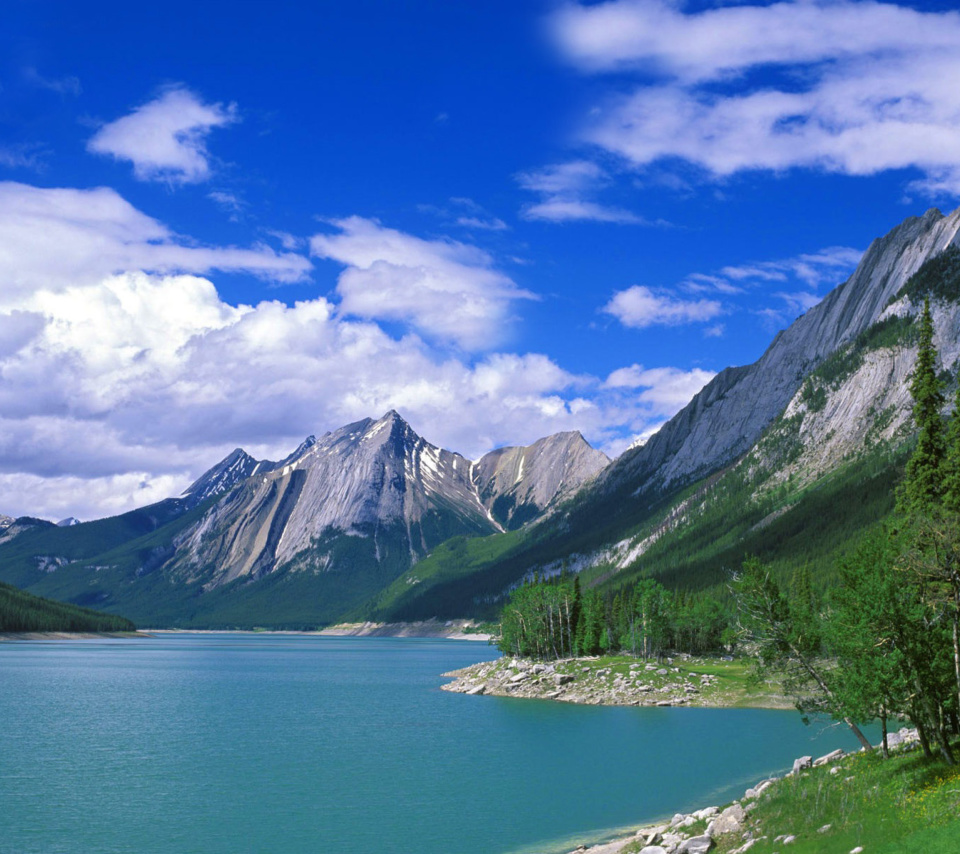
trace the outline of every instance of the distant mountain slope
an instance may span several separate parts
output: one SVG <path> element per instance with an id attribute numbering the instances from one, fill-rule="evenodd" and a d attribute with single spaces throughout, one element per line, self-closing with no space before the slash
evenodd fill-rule
<path id="1" fill-rule="evenodd" d="M 777 555 L 788 541 L 795 550 L 804 542 L 800 522 L 821 538 L 802 553 L 823 555 L 889 510 L 889 493 L 910 435 L 908 379 L 916 354 L 912 320 L 927 293 L 933 297 L 937 342 L 944 369 L 954 375 L 960 344 L 960 263 L 957 248 L 960 210 L 947 217 L 932 211 L 908 220 L 871 245 L 852 277 L 778 336 L 755 364 L 722 372 L 648 442 L 618 458 L 562 511 L 514 540 L 469 543 L 457 561 L 444 561 L 439 553 L 416 567 L 417 583 L 393 595 L 381 619 L 415 619 L 424 615 L 469 616 L 491 609 L 517 579 L 566 569 L 585 571 L 586 582 L 617 586 L 644 573 L 667 574 L 675 584 L 699 586 L 715 583 L 751 549 Z M 837 507 L 820 501 L 829 493 Z M 829 517 L 815 521 L 813 508 Z"/>
<path id="2" fill-rule="evenodd" d="M 258 461 L 239 448 L 197 480 L 182 496 L 110 519 L 60 529 L 28 531 L 0 551 L 0 577 L 51 596 L 131 614 L 144 625 L 315 625 L 327 622 L 367 601 L 437 546 L 452 537 L 485 535 L 540 518 L 608 464 L 608 458 L 591 448 L 577 432 L 545 438 L 527 448 L 498 449 L 476 463 L 426 442 L 394 411 L 377 420 L 365 419 L 318 438 L 310 437 L 282 462 Z"/>
<path id="3" fill-rule="evenodd" d="M 584 484 L 608 465 L 609 459 L 601 452 L 591 447 L 578 431 L 555 434 L 538 441 L 527 447 L 511 447 L 499 449 L 486 454 L 476 465 L 473 477 L 481 498 L 495 520 L 505 528 L 514 530 L 540 515 L 543 510 L 571 496 Z"/>

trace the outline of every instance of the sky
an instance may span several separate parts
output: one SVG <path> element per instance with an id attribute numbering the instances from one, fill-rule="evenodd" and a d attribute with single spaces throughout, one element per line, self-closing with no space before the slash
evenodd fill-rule
<path id="1" fill-rule="evenodd" d="M 260 458 L 282 458 L 307 437 L 395 409 L 427 440 L 475 459 L 488 450 L 574 429 L 611 456 L 660 427 L 723 367 L 754 362 L 777 333 L 849 276 L 870 241 L 933 206 L 952 211 L 960 195 L 960 21 L 952 2 L 681 2 L 677 0 L 609 0 L 602 2 L 395 0 L 130 3 L 6 0 L 0 38 L 0 514 L 88 519 L 111 515 L 174 495 L 237 446 Z"/>

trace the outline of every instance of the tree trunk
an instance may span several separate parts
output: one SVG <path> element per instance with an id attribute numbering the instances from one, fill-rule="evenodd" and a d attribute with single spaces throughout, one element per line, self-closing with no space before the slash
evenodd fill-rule
<path id="1" fill-rule="evenodd" d="M 835 708 L 839 708 L 834 695 L 820 675 L 807 660 L 797 647 L 791 645 L 791 650 L 802 668 L 811 676 L 834 706 Z M 849 727 L 862 746 L 868 751 L 874 748 L 857 725 L 845 714 L 842 719 Z"/>
<path id="2" fill-rule="evenodd" d="M 958 708 L 960 708 L 960 587 L 958 587 L 958 579 L 954 576 L 954 601 L 952 625 L 954 656 L 955 674 L 958 704 Z"/>
<path id="3" fill-rule="evenodd" d="M 882 739 L 881 744 L 883 759 L 889 759 L 888 738 L 887 716 L 885 706 L 881 705 L 880 712 L 880 716 L 882 731 Z"/>

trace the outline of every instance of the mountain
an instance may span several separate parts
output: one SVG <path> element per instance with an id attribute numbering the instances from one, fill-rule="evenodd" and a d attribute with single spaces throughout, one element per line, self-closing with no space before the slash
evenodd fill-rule
<path id="1" fill-rule="evenodd" d="M 872 243 L 852 276 L 776 337 L 757 363 L 720 372 L 690 403 L 641 446 L 630 449 L 610 465 L 561 512 L 517 538 L 468 546 L 455 562 L 440 552 L 417 566 L 417 584 L 391 597 L 381 619 L 415 619 L 424 615 L 459 616 L 492 613 L 512 585 L 535 574 L 549 575 L 564 569 L 582 571 L 584 583 L 616 588 L 649 573 L 689 590 L 720 583 L 747 553 L 757 553 L 786 567 L 815 558 L 823 568 L 865 527 L 890 511 L 892 490 L 912 437 L 908 380 L 916 357 L 915 318 L 926 295 L 932 298 L 937 343 L 945 376 L 953 386 L 960 342 L 960 209 L 947 216 L 934 210 L 909 219 Z"/>
<path id="2" fill-rule="evenodd" d="M 259 472 L 263 474 L 273 470 L 277 464 L 269 461 L 258 461 L 238 447 L 219 463 L 203 474 L 180 497 L 188 508 L 197 506 L 210 498 L 224 495 L 240 482 Z"/>
<path id="3" fill-rule="evenodd" d="M 475 462 L 426 442 L 393 410 L 378 420 L 364 419 L 317 438 L 311 436 L 282 462 L 258 461 L 239 448 L 203 475 L 179 497 L 111 519 L 60 529 L 57 538 L 39 532 L 0 552 L 0 576 L 34 591 L 129 614 L 142 624 L 213 625 L 317 625 L 357 608 L 451 536 L 486 536 L 542 518 L 609 463 L 605 455 L 591 448 L 579 433 L 557 434 L 525 448 L 499 448 Z"/>
<path id="4" fill-rule="evenodd" d="M 472 475 L 472 479 L 484 504 L 495 521 L 504 528 L 514 530 L 540 515 L 544 509 L 573 495 L 582 485 L 607 466 L 609 460 L 603 453 L 591 447 L 578 431 L 553 434 L 526 447 L 507 447 L 490 452 L 479 460 Z"/>

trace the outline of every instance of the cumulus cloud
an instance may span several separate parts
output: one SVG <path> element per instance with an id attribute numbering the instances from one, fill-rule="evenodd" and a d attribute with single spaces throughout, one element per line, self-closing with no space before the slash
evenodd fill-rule
<path id="1" fill-rule="evenodd" d="M 717 317 L 724 311 L 720 301 L 703 299 L 697 300 L 682 300 L 665 293 L 658 293 L 645 286 L 633 286 L 616 293 L 602 309 L 603 312 L 614 315 L 623 325 L 634 328 L 643 328 L 655 325 L 666 325 L 670 326 L 708 321 Z"/>
<path id="2" fill-rule="evenodd" d="M 88 142 L 89 151 L 132 162 L 137 179 L 181 184 L 202 182 L 211 175 L 210 158 L 206 145 L 207 138 L 212 130 L 239 121 L 235 104 L 204 104 L 196 94 L 179 85 L 166 90 L 155 99 L 136 109 L 128 115 L 104 125 Z"/>
<path id="3" fill-rule="evenodd" d="M 715 372 L 701 369 L 694 369 L 686 371 L 671 367 L 663 367 L 647 369 L 637 363 L 630 366 L 615 370 L 607 377 L 605 385 L 610 388 L 643 389 L 639 396 L 640 400 L 651 405 L 651 415 L 671 415 L 681 408 L 708 382 L 715 376 Z"/>
<path id="4" fill-rule="evenodd" d="M 397 408 L 426 439 L 474 458 L 496 446 L 528 443 L 556 431 L 577 429 L 610 452 L 683 404 L 683 382 L 670 372 L 650 372 L 636 386 L 573 373 L 542 353 L 481 352 L 476 356 L 431 342 L 433 336 L 466 344 L 487 341 L 513 301 L 531 297 L 497 269 L 489 254 L 458 241 L 421 239 L 357 217 L 334 224 L 335 232 L 314 237 L 313 252 L 344 264 L 336 297 L 312 297 L 289 305 L 276 299 L 243 306 L 224 301 L 206 270 L 250 270 L 296 279 L 310 266 L 306 259 L 269 250 L 194 246 L 108 190 L 50 190 L 0 183 L 0 275 L 5 283 L 0 298 L 0 513 L 89 519 L 125 510 L 177 493 L 238 445 L 261 458 L 282 458 L 306 436 Z M 467 315 L 460 303 L 476 305 Z"/>
<path id="5" fill-rule="evenodd" d="M 185 272 L 204 273 L 215 270 L 250 273 L 269 280 L 288 282 L 304 279 L 312 267 L 308 259 L 295 253 L 277 253 L 272 248 L 203 247 L 173 233 L 164 225 L 133 207 L 117 193 L 109 188 L 79 189 L 39 188 L 15 182 L 0 182 L 0 276 L 6 301 L 20 294 L 29 294 L 41 287 L 54 291 L 77 285 L 94 283 L 118 272 L 133 270 L 161 273 Z"/>
<path id="6" fill-rule="evenodd" d="M 451 240 L 427 240 L 386 227 L 375 221 L 355 216 L 331 222 L 340 232 L 333 234 L 318 234 L 311 239 L 311 251 L 315 256 L 336 260 L 347 267 L 338 278 L 337 291 L 340 297 L 340 310 L 343 314 L 372 320 L 404 322 L 431 338 L 452 342 L 466 349 L 490 349 L 504 340 L 511 302 L 535 298 L 534 294 L 520 288 L 507 276 L 495 268 L 492 256 L 477 247 Z"/>
<path id="7" fill-rule="evenodd" d="M 960 91 L 952 83 L 960 72 L 960 13 L 930 13 L 888 4 L 842 0 L 723 6 L 689 14 L 668 0 L 616 0 L 594 5 L 567 4 L 550 19 L 554 37 L 564 55 L 587 73 L 641 73 L 645 78 L 629 94 L 613 97 L 583 134 L 586 140 L 643 167 L 668 158 L 681 158 L 719 177 L 747 170 L 782 170 L 799 167 L 851 175 L 870 175 L 889 169 L 916 168 L 923 175 L 913 186 L 927 192 L 960 194 Z M 761 68 L 767 75 L 750 75 Z"/>
<path id="8" fill-rule="evenodd" d="M 644 220 L 631 212 L 623 209 L 602 205 L 592 198 L 601 187 L 609 183 L 609 175 L 594 162 L 579 160 L 548 166 L 538 170 L 523 172 L 517 175 L 517 181 L 522 188 L 540 195 L 540 201 L 523 208 L 522 213 L 525 219 L 564 222 L 583 220 L 625 224 L 643 224 Z"/>

